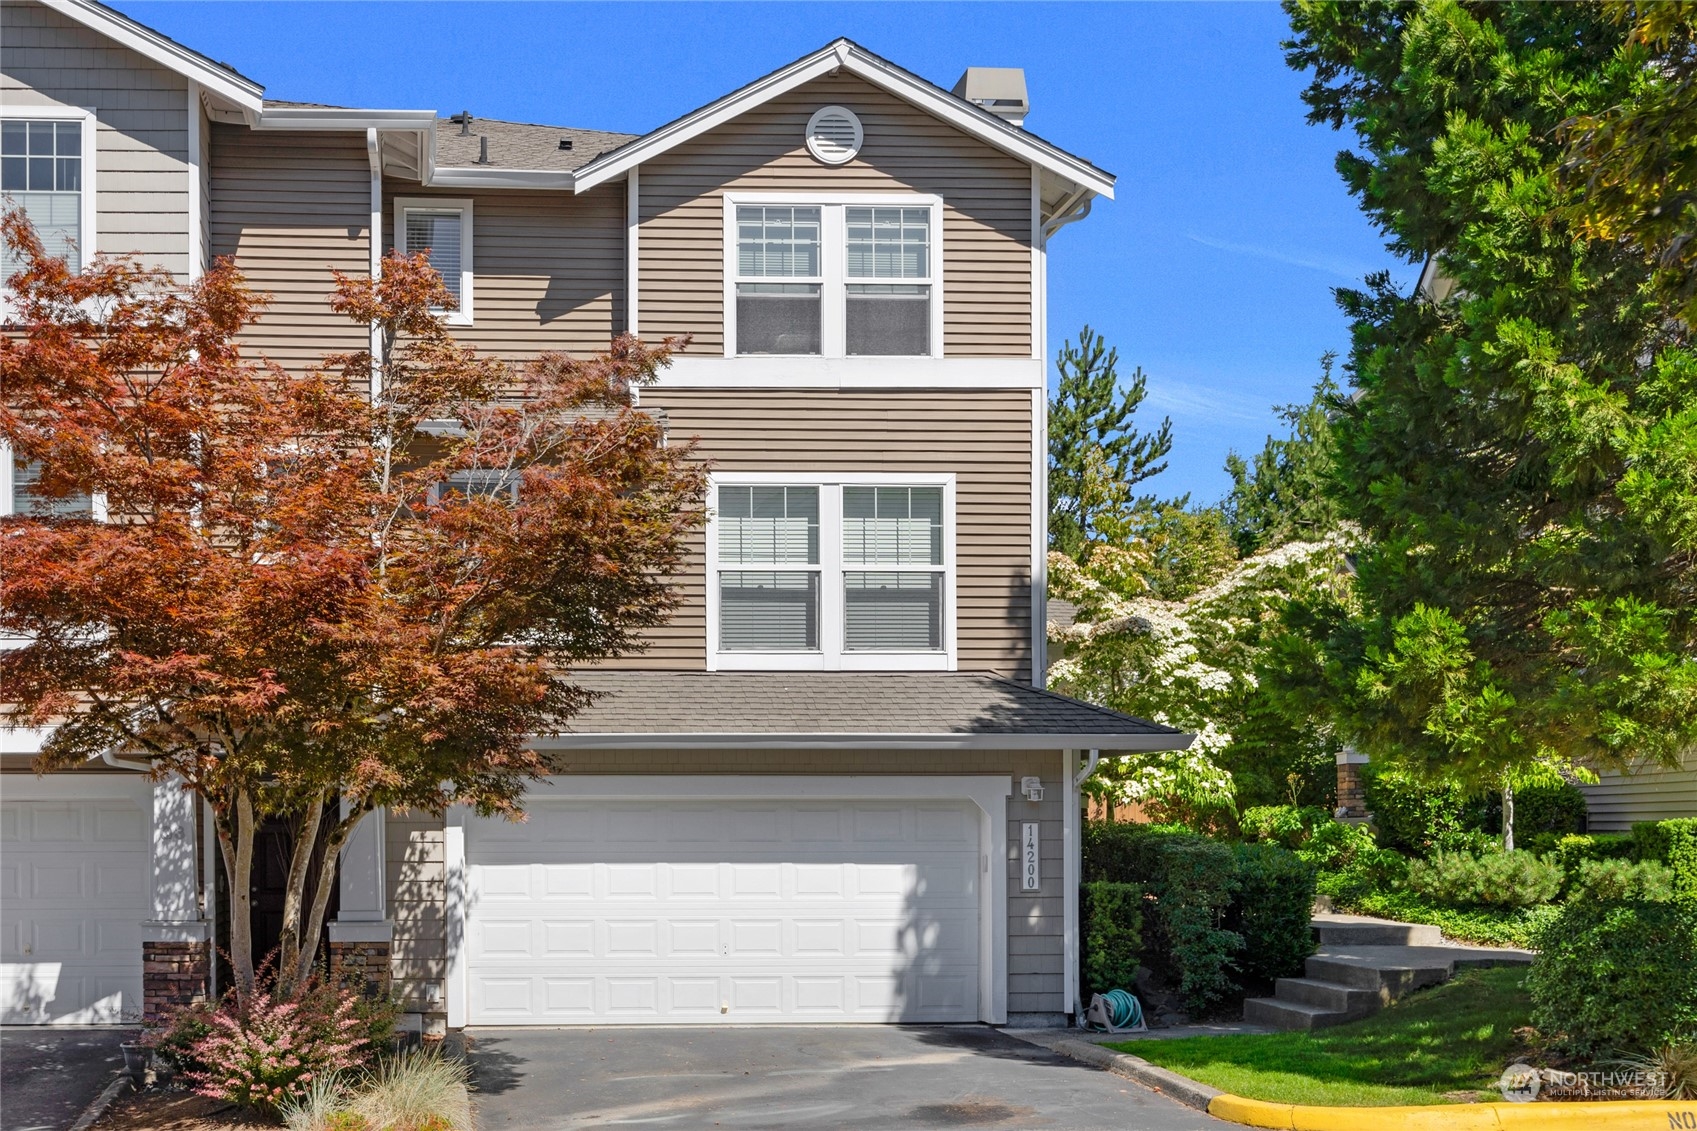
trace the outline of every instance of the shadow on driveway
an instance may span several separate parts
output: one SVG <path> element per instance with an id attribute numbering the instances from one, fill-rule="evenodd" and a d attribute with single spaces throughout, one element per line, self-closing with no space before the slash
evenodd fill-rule
<path id="1" fill-rule="evenodd" d="M 1135 1084 L 982 1026 L 783 1026 L 468 1029 L 479 1127 L 486 1131 L 510 1128 L 656 1127 L 793 1128 L 802 1129 L 1053 1128 L 1071 1131 L 1181 1131 L 1228 1126 Z"/>
<path id="2" fill-rule="evenodd" d="M 120 1043 L 134 1038 L 134 1029 L 0 1027 L 0 1128 L 4 1131 L 66 1131 L 124 1065 Z"/>

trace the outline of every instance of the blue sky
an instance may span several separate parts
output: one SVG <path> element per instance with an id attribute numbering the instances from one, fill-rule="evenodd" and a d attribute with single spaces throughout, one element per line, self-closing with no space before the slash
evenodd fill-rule
<path id="1" fill-rule="evenodd" d="M 1030 129 L 1118 175 L 1117 197 L 1054 238 L 1050 262 L 1050 354 L 1087 322 L 1120 348 L 1123 374 L 1140 364 L 1148 375 L 1150 423 L 1170 414 L 1176 438 L 1170 469 L 1154 486 L 1211 503 L 1227 489 L 1222 466 L 1227 450 L 1254 451 L 1276 424 L 1271 406 L 1307 399 L 1324 351 L 1347 349 L 1347 330 L 1330 291 L 1387 266 L 1407 288 L 1415 271 L 1394 261 L 1341 186 L 1331 164 L 1345 137 L 1304 124 L 1300 76 L 1285 67 L 1278 45 L 1287 27 L 1275 4 L 919 4 L 190 3 L 114 1 L 123 11 L 266 84 L 268 96 L 357 106 L 417 108 L 642 133 L 843 35 L 946 87 L 969 65 L 1025 67 L 1033 105 Z"/>

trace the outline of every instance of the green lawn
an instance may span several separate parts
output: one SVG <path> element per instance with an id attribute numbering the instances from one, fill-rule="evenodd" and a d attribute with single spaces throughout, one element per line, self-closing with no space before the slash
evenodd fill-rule
<path id="1" fill-rule="evenodd" d="M 1512 967 L 1462 972 L 1449 983 L 1415 995 L 1363 1021 L 1315 1032 L 1131 1041 L 1110 1046 L 1232 1094 L 1274 1102 L 1326 1105 L 1372 1106 L 1456 1102 L 1474 1098 L 1462 1093 L 1483 1092 L 1482 1100 L 1497 1099 L 1493 1085 L 1521 1050 L 1512 1030 L 1529 1023 L 1530 1003 L 1520 985 L 1525 969 Z"/>

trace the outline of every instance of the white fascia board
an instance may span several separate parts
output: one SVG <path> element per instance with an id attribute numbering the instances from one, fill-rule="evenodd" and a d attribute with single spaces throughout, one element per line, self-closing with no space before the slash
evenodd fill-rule
<path id="1" fill-rule="evenodd" d="M 1115 178 L 977 107 L 919 80 L 841 40 L 583 167 L 575 173 L 578 193 L 620 176 L 648 160 L 805 83 L 841 69 L 852 73 L 967 133 L 1026 162 L 1043 167 L 1099 195 L 1112 199 Z"/>
<path id="2" fill-rule="evenodd" d="M 380 129 L 385 130 L 434 130 L 436 116 L 434 110 L 295 107 L 272 107 L 261 108 L 256 128 L 323 131 Z"/>
<path id="3" fill-rule="evenodd" d="M 670 732 L 648 733 L 569 733 L 535 738 L 529 743 L 534 750 L 629 749 L 862 749 L 937 750 L 1035 750 L 1085 748 L 1131 752 L 1182 750 L 1188 748 L 1196 735 L 1188 733 L 1131 735 L 1123 734 L 1038 733 L 966 734 L 932 733 L 905 734 L 885 733 L 742 733 L 724 732 L 686 733 Z"/>
<path id="4" fill-rule="evenodd" d="M 652 388 L 724 388 L 957 390 L 1036 389 L 1043 388 L 1043 361 L 1023 358 L 909 358 L 739 357 L 679 356 L 657 374 Z"/>
<path id="5" fill-rule="evenodd" d="M 204 57 L 109 8 L 83 0 L 41 0 L 47 7 L 158 63 L 176 73 L 197 82 L 204 88 L 249 112 L 256 113 L 262 109 L 264 87 L 213 63 Z"/>
<path id="6" fill-rule="evenodd" d="M 434 168 L 427 183 L 434 187 L 475 188 L 505 188 L 570 190 L 574 188 L 573 174 L 568 171 L 489 167 L 438 167 Z"/>

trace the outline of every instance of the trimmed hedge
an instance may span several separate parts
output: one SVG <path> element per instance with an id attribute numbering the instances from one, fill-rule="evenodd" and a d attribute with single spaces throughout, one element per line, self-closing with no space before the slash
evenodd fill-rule
<path id="1" fill-rule="evenodd" d="M 1687 901 L 1603 903 L 1590 900 L 1571 901 L 1535 934 L 1534 942 L 1540 954 L 1528 972 L 1527 984 L 1534 1006 L 1534 1025 L 1575 1052 L 1653 1050 L 1697 1029 L 1697 903 Z"/>
<path id="2" fill-rule="evenodd" d="M 1420 782 L 1400 771 L 1368 765 L 1364 775 L 1365 805 L 1372 814 L 1380 847 L 1397 850 L 1422 858 L 1434 850 L 1477 850 L 1490 818 L 1490 801 L 1486 796 L 1470 794 L 1458 786 Z"/>
<path id="3" fill-rule="evenodd" d="M 1084 831 L 1083 876 L 1086 883 L 1108 881 L 1146 886 L 1153 899 L 1145 902 L 1143 941 L 1146 964 L 1172 976 L 1191 1011 L 1200 1015 L 1241 993 L 1238 972 L 1257 982 L 1298 973 L 1312 946 L 1309 919 L 1314 890 L 1314 870 L 1287 850 L 1272 844 L 1228 845 L 1180 827 L 1090 821 Z"/>
<path id="4" fill-rule="evenodd" d="M 1664 863 L 1672 872 L 1673 895 L 1677 899 L 1697 900 L 1697 817 L 1669 819 L 1657 822 L 1640 822 L 1632 825 L 1631 836 L 1637 859 Z"/>
<path id="5" fill-rule="evenodd" d="M 1301 969 L 1306 958 L 1315 952 L 1316 944 L 1310 925 L 1316 889 L 1316 870 L 1294 854 L 1270 843 L 1235 845 L 1238 890 L 1225 924 L 1243 939 L 1243 951 L 1237 962 L 1245 979 L 1267 984 Z"/>
<path id="6" fill-rule="evenodd" d="M 1141 885 L 1097 880 L 1081 886 L 1081 914 L 1083 925 L 1083 953 L 1082 970 L 1086 993 L 1104 993 L 1112 989 L 1129 989 L 1134 986 L 1143 946 L 1142 928 L 1145 891 Z"/>

